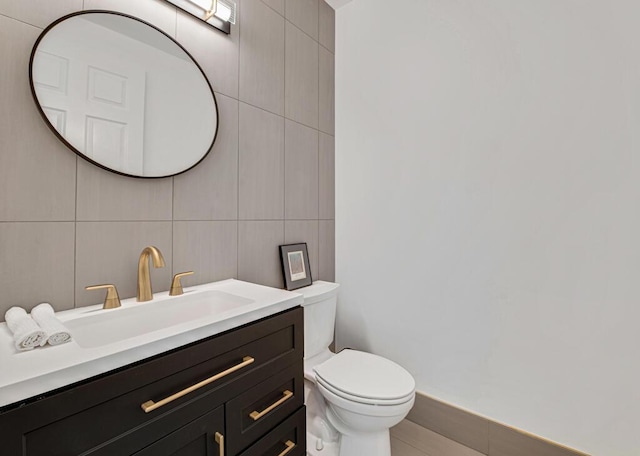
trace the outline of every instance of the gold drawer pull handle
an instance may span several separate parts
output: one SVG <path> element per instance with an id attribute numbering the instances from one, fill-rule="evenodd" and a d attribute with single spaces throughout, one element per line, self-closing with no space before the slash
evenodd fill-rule
<path id="1" fill-rule="evenodd" d="M 224 436 L 218 432 L 216 432 L 215 435 L 215 440 L 217 444 L 218 442 L 219 448 L 219 454 L 220 456 L 224 456 Z"/>
<path id="2" fill-rule="evenodd" d="M 161 407 L 192 392 L 232 373 L 247 366 L 255 361 L 253 357 L 247 356 L 243 358 L 243 362 L 213 376 L 206 379 L 183 390 L 157 402 L 150 400 L 142 404 L 141 407 L 146 414 Z"/>
<path id="3" fill-rule="evenodd" d="M 288 440 L 285 444 L 287 447 L 284 451 L 279 454 L 278 456 L 284 456 L 294 449 L 296 445 L 295 443 L 290 440 Z"/>
<path id="4" fill-rule="evenodd" d="M 292 392 L 286 389 L 283 393 L 283 397 L 265 409 L 261 412 L 255 411 L 251 412 L 249 416 L 255 421 L 256 421 L 271 411 L 285 402 L 293 396 Z"/>

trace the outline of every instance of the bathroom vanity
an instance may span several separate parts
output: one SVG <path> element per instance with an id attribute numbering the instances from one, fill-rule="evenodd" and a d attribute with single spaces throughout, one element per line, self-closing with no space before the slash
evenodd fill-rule
<path id="1" fill-rule="evenodd" d="M 164 455 L 291 456 L 306 454 L 303 372 L 303 310 L 297 304 L 300 295 L 236 281 L 224 281 L 221 289 L 247 289 L 246 295 L 290 295 L 284 304 L 275 298 L 266 307 L 258 302 L 244 304 L 245 312 L 234 309 L 193 322 L 191 330 L 179 325 L 182 335 L 166 338 L 156 334 L 144 344 L 130 342 L 129 350 L 117 349 L 111 358 L 123 360 L 121 353 L 149 353 L 149 347 L 162 352 L 50 391 L 0 407 L 0 439 L 2 456 L 137 455 L 160 456 Z M 67 367 L 66 382 L 84 365 L 83 372 L 88 372 L 109 357 L 98 358 L 93 362 L 78 358 L 76 364 Z M 105 347 L 83 348 L 71 342 L 66 350 L 72 354 L 90 356 Z M 186 344 L 167 349 L 200 333 L 203 329 L 216 334 Z M 47 351 L 53 356 L 58 346 L 12 356 L 45 356 Z M 51 380 L 65 375 L 63 369 L 61 374 L 41 372 L 42 381 L 51 385 Z M 16 396 L 18 389 L 0 386 L 0 394 Z M 3 369 L 15 361 L 0 352 Z M 219 323 L 231 321 L 235 328 L 220 331 Z M 265 313 L 270 314 L 239 325 L 243 320 Z M 121 309 L 115 309 L 104 315 L 114 315 Z M 146 347 L 144 352 L 135 348 Z M 124 307 L 136 305 L 123 303 Z"/>

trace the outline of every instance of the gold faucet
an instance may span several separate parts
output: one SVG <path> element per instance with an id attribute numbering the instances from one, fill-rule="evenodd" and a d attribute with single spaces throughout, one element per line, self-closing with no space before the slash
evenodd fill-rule
<path id="1" fill-rule="evenodd" d="M 144 248 L 139 257 L 138 270 L 137 293 L 137 302 L 143 302 L 153 300 L 153 296 L 149 269 L 149 256 L 153 261 L 154 268 L 160 268 L 165 266 L 164 258 L 159 250 L 153 246 L 149 246 Z"/>

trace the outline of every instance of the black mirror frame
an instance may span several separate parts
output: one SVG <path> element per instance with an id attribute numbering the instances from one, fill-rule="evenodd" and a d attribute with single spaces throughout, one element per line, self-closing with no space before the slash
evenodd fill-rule
<path id="1" fill-rule="evenodd" d="M 219 127 L 219 112 L 217 102 L 214 91 L 209 80 L 201 67 L 192 55 L 175 39 L 157 27 L 141 19 L 124 13 L 106 10 L 88 10 L 76 12 L 60 17 L 45 28 L 38 37 L 33 46 L 29 61 L 29 80 L 30 88 L 35 105 L 39 112 L 45 123 L 58 139 L 76 154 L 85 160 L 107 171 L 123 176 L 144 179 L 159 179 L 176 176 L 184 173 L 192 169 L 202 162 L 210 153 L 217 138 Z M 109 168 L 93 160 L 78 150 L 58 132 L 48 119 L 41 106 L 38 100 L 33 79 L 33 63 L 38 46 L 47 33 L 58 24 L 74 16 L 96 13 L 111 14 L 128 18 L 137 21 L 157 31 L 169 39 L 179 47 L 191 60 L 202 75 L 211 93 L 216 114 L 216 123 L 214 136 L 207 150 L 197 162 L 189 167 L 179 172 L 162 176 L 142 176 L 126 173 Z"/>

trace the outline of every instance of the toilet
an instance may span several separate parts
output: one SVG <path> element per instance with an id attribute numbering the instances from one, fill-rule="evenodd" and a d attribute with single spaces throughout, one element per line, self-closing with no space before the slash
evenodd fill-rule
<path id="1" fill-rule="evenodd" d="M 383 357 L 352 349 L 345 349 L 335 355 L 328 349 L 333 340 L 338 288 L 339 284 L 321 281 L 316 281 L 310 286 L 296 290 L 304 296 L 304 352 L 305 402 L 307 409 L 307 455 L 315 456 L 390 456 L 389 429 L 404 419 L 414 404 L 415 394 L 415 382 L 411 374 L 397 364 Z"/>

